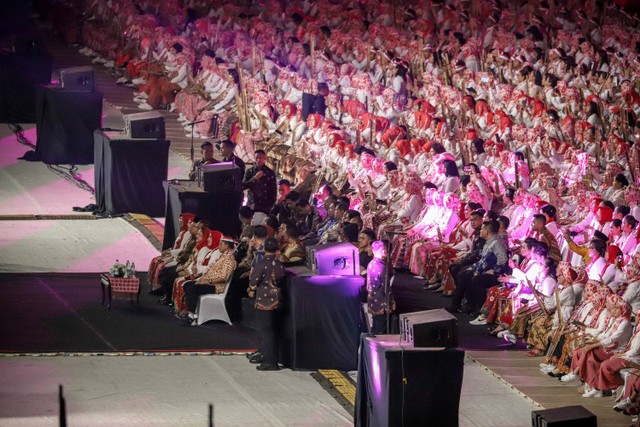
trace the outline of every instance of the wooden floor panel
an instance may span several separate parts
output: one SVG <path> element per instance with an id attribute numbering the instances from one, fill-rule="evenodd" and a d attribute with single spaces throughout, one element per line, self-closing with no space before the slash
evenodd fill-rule
<path id="1" fill-rule="evenodd" d="M 615 402 L 613 397 L 593 398 L 583 398 L 578 391 L 578 382 L 567 384 L 559 381 L 540 372 L 539 367 L 542 357 L 528 357 L 525 352 L 517 351 L 468 351 L 467 355 L 475 361 L 498 376 L 506 383 L 544 408 L 551 408 L 576 405 L 582 405 L 598 417 L 598 425 L 606 427 L 625 427 L 631 425 L 631 418 L 622 414 L 616 413 L 612 408 Z"/>

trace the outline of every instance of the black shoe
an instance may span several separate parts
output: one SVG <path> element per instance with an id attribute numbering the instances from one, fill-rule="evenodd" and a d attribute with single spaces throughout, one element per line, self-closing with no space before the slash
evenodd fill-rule
<path id="1" fill-rule="evenodd" d="M 276 371 L 280 369 L 278 365 L 276 364 L 272 364 L 262 363 L 256 367 L 257 370 L 262 371 Z"/>
<path id="2" fill-rule="evenodd" d="M 262 364 L 264 361 L 264 357 L 263 355 L 258 353 L 249 359 L 250 363 L 255 364 Z"/>
<path id="3" fill-rule="evenodd" d="M 180 319 L 180 326 L 188 327 L 193 326 L 197 326 L 197 320 L 195 319 L 193 319 L 187 316 L 187 317 Z"/>
<path id="4" fill-rule="evenodd" d="M 164 291 L 162 288 L 158 288 L 158 289 L 148 291 L 148 294 L 152 295 L 159 296 L 163 295 Z"/>
<path id="5" fill-rule="evenodd" d="M 254 352 L 248 353 L 245 355 L 247 359 L 250 359 L 260 354 L 258 351 L 256 351 Z"/>
<path id="6" fill-rule="evenodd" d="M 167 296 L 163 296 L 163 297 L 156 300 L 157 303 L 163 305 L 169 305 L 171 301 L 170 300 Z"/>

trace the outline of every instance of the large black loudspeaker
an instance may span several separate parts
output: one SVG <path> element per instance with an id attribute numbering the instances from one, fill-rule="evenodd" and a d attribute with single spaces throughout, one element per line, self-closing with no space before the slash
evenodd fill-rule
<path id="1" fill-rule="evenodd" d="M 581 405 L 562 407 L 536 411 L 532 411 L 532 427 L 597 427 L 597 417 Z"/>
<path id="2" fill-rule="evenodd" d="M 202 165 L 201 170 L 203 182 L 203 189 L 208 192 L 221 193 L 237 193 L 242 192 L 241 187 L 242 179 L 239 175 L 239 170 L 238 166 L 231 162 L 223 162 L 219 163 Z"/>
<path id="3" fill-rule="evenodd" d="M 123 133 L 130 139 L 165 139 L 165 125 L 164 116 L 160 113 L 156 111 L 128 114 L 124 116 L 124 129 Z"/>
<path id="4" fill-rule="evenodd" d="M 399 335 L 378 335 L 374 337 L 363 336 L 359 353 L 356 401 L 354 412 L 354 427 L 387 427 L 391 426 L 450 427 L 459 425 L 459 407 L 463 376 L 465 355 L 463 350 L 457 348 L 443 349 L 414 348 L 399 344 Z"/>
<path id="5" fill-rule="evenodd" d="M 400 333 L 402 341 L 414 347 L 441 347 L 446 348 L 458 346 L 458 334 L 457 321 L 456 317 L 443 309 L 434 309 L 425 311 L 401 314 L 400 317 Z"/>
<path id="6" fill-rule="evenodd" d="M 63 90 L 78 91 L 95 91 L 95 77 L 93 68 L 89 66 L 84 66 L 82 67 L 76 67 L 61 69 L 60 74 L 61 85 Z"/>
<path id="7" fill-rule="evenodd" d="M 335 275 L 358 276 L 360 272 L 358 250 L 352 243 L 335 243 L 307 246 L 307 267 L 316 274 L 321 275 Z"/>

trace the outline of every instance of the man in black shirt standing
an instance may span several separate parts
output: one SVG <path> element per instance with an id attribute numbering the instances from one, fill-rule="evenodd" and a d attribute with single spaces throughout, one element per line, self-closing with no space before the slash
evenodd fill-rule
<path id="1" fill-rule="evenodd" d="M 221 141 L 220 146 L 220 152 L 222 156 L 222 162 L 231 162 L 237 166 L 239 170 L 238 175 L 239 179 L 243 179 L 245 174 L 246 166 L 243 160 L 238 157 L 234 155 L 235 144 L 229 139 Z"/>
<path id="2" fill-rule="evenodd" d="M 255 156 L 256 162 L 254 166 L 246 170 L 241 188 L 250 190 L 254 206 L 253 208 L 254 212 L 260 212 L 268 214 L 275 203 L 277 195 L 276 175 L 270 168 L 266 166 L 266 155 L 265 151 L 260 149 L 255 151 Z"/>

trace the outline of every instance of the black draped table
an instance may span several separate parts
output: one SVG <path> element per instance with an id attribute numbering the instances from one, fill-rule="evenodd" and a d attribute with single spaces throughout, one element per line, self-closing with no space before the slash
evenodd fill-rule
<path id="1" fill-rule="evenodd" d="M 50 56 L 41 52 L 25 52 L 23 53 L 6 53 L 0 54 L 0 122 L 9 123 L 36 123 L 36 89 L 38 85 L 51 83 L 52 60 Z"/>
<path id="2" fill-rule="evenodd" d="M 284 365 L 293 369 L 335 369 L 347 371 L 356 369 L 360 335 L 365 329 L 365 319 L 359 295 L 360 289 L 364 283 L 364 278 L 360 276 L 312 275 L 311 271 L 303 267 L 287 268 L 288 278 L 284 294 L 285 302 L 283 312 L 283 330 L 281 346 L 281 361 Z"/>
<path id="3" fill-rule="evenodd" d="M 146 214 L 153 217 L 162 217 L 165 213 L 165 194 L 163 184 L 167 179 L 168 171 L 169 141 L 152 139 L 128 139 L 124 136 L 116 132 L 105 132 L 97 130 L 94 134 L 94 145 L 92 151 L 95 161 L 95 195 L 99 213 L 113 215 L 130 212 Z"/>
<path id="4" fill-rule="evenodd" d="M 103 94 L 99 92 L 83 91 L 66 91 L 58 88 L 40 87 L 37 91 L 37 113 L 36 121 L 37 137 L 36 154 L 37 158 L 46 164 L 69 164 L 74 165 L 94 163 L 94 131 L 101 127 L 101 119 Z"/>
<path id="5" fill-rule="evenodd" d="M 354 421 L 357 427 L 371 426 L 375 427 L 403 425 L 410 426 L 457 426 L 460 396 L 463 378 L 464 350 L 455 348 L 450 349 L 416 348 L 400 344 L 400 335 L 385 335 L 371 336 L 363 335 L 360 349 Z"/>
<path id="6" fill-rule="evenodd" d="M 212 229 L 217 230 L 227 235 L 235 237 L 239 236 L 241 226 L 238 214 L 243 198 L 243 192 L 205 192 L 202 188 L 198 187 L 197 182 L 188 180 L 173 180 L 164 183 L 166 190 L 166 208 L 163 249 L 171 248 L 179 232 L 179 215 L 186 212 L 194 214 L 201 219 L 207 221 Z"/>

